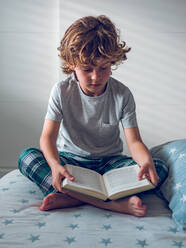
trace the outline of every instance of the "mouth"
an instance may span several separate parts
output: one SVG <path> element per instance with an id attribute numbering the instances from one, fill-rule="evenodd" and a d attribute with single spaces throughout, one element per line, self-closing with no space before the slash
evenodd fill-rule
<path id="1" fill-rule="evenodd" d="M 94 88 L 99 87 L 102 85 L 100 84 L 90 84 L 91 87 L 96 87 Z"/>

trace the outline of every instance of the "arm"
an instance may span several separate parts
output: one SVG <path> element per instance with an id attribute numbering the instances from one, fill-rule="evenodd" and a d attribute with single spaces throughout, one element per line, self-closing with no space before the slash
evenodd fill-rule
<path id="1" fill-rule="evenodd" d="M 45 120 L 42 132 L 40 139 L 40 148 L 45 158 L 51 169 L 52 173 L 52 184 L 55 189 L 61 192 L 62 192 L 61 186 L 61 182 L 64 177 L 68 178 L 70 180 L 74 180 L 74 179 L 62 165 L 61 167 L 58 151 L 56 146 L 56 142 L 59 130 L 60 124 L 60 122 L 58 122 L 51 120 Z"/>
<path id="2" fill-rule="evenodd" d="M 124 132 L 127 144 L 130 152 L 132 156 L 135 161 L 141 168 L 138 175 L 139 180 L 141 180 L 144 176 L 148 178 L 154 185 L 157 185 L 158 180 L 158 176 L 156 172 L 152 158 L 147 148 L 144 144 L 141 138 L 138 127 L 133 127 L 135 128 L 124 128 Z"/>

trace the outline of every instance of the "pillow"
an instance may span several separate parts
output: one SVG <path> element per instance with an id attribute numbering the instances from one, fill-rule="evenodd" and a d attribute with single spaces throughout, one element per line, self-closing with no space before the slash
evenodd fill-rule
<path id="1" fill-rule="evenodd" d="M 172 211 L 172 216 L 177 225 L 179 230 L 186 230 L 186 139 L 177 140 L 173 141 L 151 148 L 150 151 L 153 158 L 158 158 L 164 161 L 169 170 L 168 176 L 162 185 L 161 184 L 160 190 L 164 197 L 169 203 L 169 207 Z"/>

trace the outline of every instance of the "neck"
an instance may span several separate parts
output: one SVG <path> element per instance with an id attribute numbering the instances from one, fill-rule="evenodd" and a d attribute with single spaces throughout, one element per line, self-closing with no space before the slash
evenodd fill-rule
<path id="1" fill-rule="evenodd" d="M 107 85 L 106 83 L 106 85 L 102 91 L 98 92 L 94 92 L 90 91 L 87 89 L 83 90 L 85 89 L 82 89 L 80 83 L 79 85 L 81 89 L 84 94 L 90 97 L 97 97 L 101 95 L 105 92 Z"/>

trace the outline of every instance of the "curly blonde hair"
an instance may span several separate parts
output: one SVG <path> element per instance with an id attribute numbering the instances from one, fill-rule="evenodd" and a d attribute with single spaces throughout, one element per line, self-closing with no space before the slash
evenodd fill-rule
<path id="1" fill-rule="evenodd" d="M 62 60 L 62 71 L 66 74 L 70 74 L 73 72 L 73 68 L 79 64 L 86 65 L 90 65 L 95 66 L 97 62 L 100 58 L 110 61 L 114 65 L 118 65 L 123 61 L 127 59 L 126 54 L 131 49 L 127 47 L 125 41 L 120 41 L 119 32 L 109 18 L 103 15 L 97 16 L 99 17 L 88 16 L 81 18 L 76 21 L 67 29 L 58 49 L 60 52 L 59 56 Z"/>

